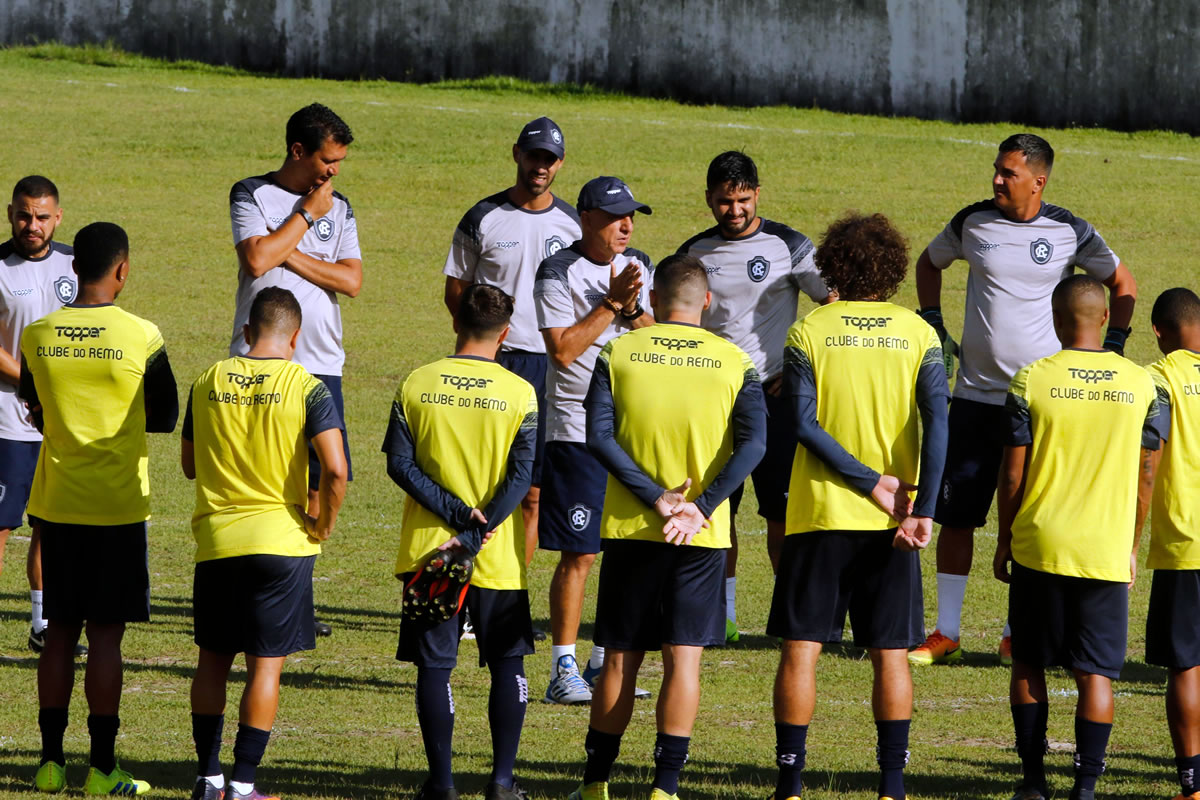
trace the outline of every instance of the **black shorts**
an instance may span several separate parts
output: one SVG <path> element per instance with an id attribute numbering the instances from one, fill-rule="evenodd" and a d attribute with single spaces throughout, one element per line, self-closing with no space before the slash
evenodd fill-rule
<path id="1" fill-rule="evenodd" d="M 21 441 L 0 439 L 0 530 L 14 530 L 20 528 L 22 524 L 40 449 L 40 441 Z"/>
<path id="2" fill-rule="evenodd" d="M 150 609 L 147 526 L 145 522 L 111 526 L 93 526 L 58 523 L 40 520 L 43 591 L 43 615 L 47 620 L 68 623 L 92 622 L 106 624 L 148 621 Z"/>
<path id="3" fill-rule="evenodd" d="M 1128 623 L 1128 586 L 1124 583 L 1053 574 L 1027 568 L 1013 561 L 1009 589 L 1009 621 L 1012 636 L 1013 660 L 1039 667 L 1057 666 L 1118 679 L 1125 659 Z"/>
<path id="4" fill-rule="evenodd" d="M 1178 670 L 1188 669 L 1200 665 L 1200 570 L 1181 570 L 1159 569 L 1154 571 L 1146 625 L 1146 663 Z"/>
<path id="5" fill-rule="evenodd" d="M 665 644 L 704 647 L 725 644 L 725 549 L 673 545 L 665 542 L 608 539 L 603 542 L 604 553 L 600 569 L 594 638 L 595 643 L 608 648 L 636 651 L 657 651 Z"/>
<path id="6" fill-rule="evenodd" d="M 498 590 L 469 586 L 465 602 L 475 636 L 479 654 L 479 666 L 505 658 L 522 657 L 534 653 L 532 621 L 527 590 Z M 457 657 L 464 619 L 461 613 L 438 625 L 402 618 L 396 659 L 425 667 L 451 669 L 457 665 Z M 414 573 L 398 575 L 402 584 L 406 584 Z"/>
<path id="7" fill-rule="evenodd" d="M 751 473 L 758 502 L 758 515 L 769 521 L 783 522 L 786 518 L 787 499 L 790 486 L 790 475 L 798 443 L 790 415 L 789 405 L 786 398 L 765 394 L 767 413 L 767 449 L 760 463 Z M 737 488 L 730 497 L 730 513 L 736 517 L 744 491 L 744 484 Z"/>
<path id="8" fill-rule="evenodd" d="M 546 378 L 548 362 L 546 354 L 517 350 L 501 350 L 496 357 L 497 363 L 526 380 L 534 387 L 537 399 L 538 413 L 538 423 L 536 447 L 532 473 L 532 486 L 541 486 L 542 482 L 547 413 L 546 408 Z"/>
<path id="9" fill-rule="evenodd" d="M 194 641 L 201 648 L 218 653 L 243 653 L 264 658 L 280 657 L 315 648 L 312 576 L 316 556 L 293 557 L 259 554 L 209 560 L 195 564 L 193 590 Z"/>
<path id="10" fill-rule="evenodd" d="M 314 375 L 314 377 L 322 381 L 330 391 L 334 404 L 341 422 L 341 431 L 344 451 L 347 467 L 347 481 L 353 481 L 353 474 L 350 451 L 345 423 L 344 402 L 342 390 L 342 377 L 329 375 Z M 319 489 L 321 470 L 320 463 L 314 448 L 310 442 L 308 446 L 309 458 L 309 490 L 314 491 Z"/>
<path id="11" fill-rule="evenodd" d="M 581 443 L 552 441 L 547 443 L 545 455 L 546 465 L 539 506 L 539 548 L 544 550 L 583 553 L 598 553 L 601 547 L 600 536 L 600 523 L 607 483 L 608 473 L 586 446 Z"/>
<path id="12" fill-rule="evenodd" d="M 1004 437 L 1008 422 L 1003 406 L 956 398 L 951 401 L 949 408 L 948 443 L 942 481 L 935 513 L 935 521 L 940 524 L 960 528 L 978 528 L 984 526 L 995 495 L 998 475 L 1004 451 Z"/>
<path id="13" fill-rule="evenodd" d="M 919 553 L 898 550 L 892 546 L 895 530 L 882 531 L 821 531 L 787 535 L 784 544 L 767 625 L 767 634 L 788 640 L 840 643 L 848 611 L 856 646 L 883 649 L 906 649 L 924 642 L 922 586 Z"/>

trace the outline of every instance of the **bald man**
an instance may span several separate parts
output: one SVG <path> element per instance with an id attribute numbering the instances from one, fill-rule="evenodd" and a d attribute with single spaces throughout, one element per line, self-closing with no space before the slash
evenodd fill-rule
<path id="1" fill-rule="evenodd" d="M 1058 665 L 1071 671 L 1077 684 L 1075 780 L 1070 799 L 1092 800 L 1114 718 L 1111 680 L 1118 677 L 1125 657 L 1128 616 L 1128 587 L 1135 577 L 1137 539 L 1148 508 L 1149 494 L 1138 486 L 1153 485 L 1153 452 L 1168 435 L 1170 422 L 1147 371 L 1104 347 L 1104 327 L 1109 318 L 1103 284 L 1081 273 L 1059 282 L 1052 295 L 1053 326 L 1063 350 L 1018 370 L 1010 385 L 1006 403 L 1006 443 L 999 479 L 999 533 L 993 567 L 996 578 L 1008 584 L 1013 656 L 1010 692 L 1017 747 L 1024 773 L 1013 800 L 1045 800 L 1049 795 L 1043 763 L 1048 709 L 1045 668 Z"/>

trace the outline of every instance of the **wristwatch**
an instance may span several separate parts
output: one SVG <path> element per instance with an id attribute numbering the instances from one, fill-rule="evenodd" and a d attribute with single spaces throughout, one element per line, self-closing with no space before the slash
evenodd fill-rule
<path id="1" fill-rule="evenodd" d="M 305 221 L 310 230 L 315 224 L 315 220 L 309 212 L 303 208 L 299 208 L 296 213 L 300 215 Z"/>
<path id="2" fill-rule="evenodd" d="M 644 314 L 644 309 L 638 301 L 631 313 L 627 313 L 622 309 L 621 314 L 622 318 L 631 322 L 637 319 Z"/>

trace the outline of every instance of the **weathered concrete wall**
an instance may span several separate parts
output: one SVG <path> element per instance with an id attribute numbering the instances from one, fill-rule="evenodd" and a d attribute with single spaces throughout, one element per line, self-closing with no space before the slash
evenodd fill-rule
<path id="1" fill-rule="evenodd" d="M 543 81 L 587 82 L 639 93 L 718 103 L 815 105 L 838 110 L 972 120 L 1018 120 L 1044 125 L 1094 124 L 1125 128 L 1166 127 L 1200 134 L 1200 3 L 1190 0 L 620 0 L 101 0 L 0 0 L 0 43 L 57 40 L 72 43 L 114 41 L 126 49 L 169 58 L 186 58 L 290 74 L 425 80 L 505 74 Z"/>

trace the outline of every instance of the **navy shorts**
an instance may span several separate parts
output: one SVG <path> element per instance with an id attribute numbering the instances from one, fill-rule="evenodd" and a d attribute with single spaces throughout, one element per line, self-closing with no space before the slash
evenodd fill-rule
<path id="1" fill-rule="evenodd" d="M 94 526 L 57 523 L 39 519 L 41 543 L 44 615 L 47 620 L 68 623 L 92 622 L 106 624 L 148 621 L 150 608 L 147 526 L 145 522 L 111 526 Z"/>
<path id="2" fill-rule="evenodd" d="M 538 423 L 536 449 L 532 472 L 532 486 L 542 486 L 542 481 L 547 414 L 546 409 L 546 378 L 548 362 L 546 354 L 515 350 L 502 350 L 497 355 L 497 363 L 526 380 L 534 387 L 537 399 L 538 415 Z"/>
<path id="3" fill-rule="evenodd" d="M 547 444 L 545 452 L 546 465 L 539 509 L 539 549 L 580 553 L 600 553 L 600 522 L 608 476 L 607 471 L 583 443 L 551 441 Z"/>
<path id="4" fill-rule="evenodd" d="M 949 405 L 948 442 L 942 481 L 935 513 L 935 522 L 957 528 L 979 528 L 985 525 L 994 497 L 1005 444 L 1004 438 L 1008 423 L 1003 405 L 994 405 L 955 397 Z"/>
<path id="5" fill-rule="evenodd" d="M 1058 666 L 1117 679 L 1125 660 L 1128 623 L 1128 586 L 1124 583 L 1053 574 L 1027 568 L 1013 561 L 1009 589 L 1009 617 L 1014 661 L 1037 667 Z"/>
<path id="6" fill-rule="evenodd" d="M 1154 571 L 1146 625 L 1146 663 L 1178 670 L 1188 669 L 1200 665 L 1200 570 L 1181 570 L 1159 569 Z"/>
<path id="7" fill-rule="evenodd" d="M 498 590 L 469 586 L 464 606 L 469 614 L 479 652 L 479 666 L 506 658 L 527 656 L 534 653 L 532 621 L 527 590 Z M 424 667 L 450 669 L 455 668 L 464 620 L 461 613 L 436 626 L 426 622 L 402 618 L 396 658 Z M 397 576 L 405 585 L 414 573 Z"/>
<path id="8" fill-rule="evenodd" d="M 919 554 L 892 547 L 895 529 L 884 531 L 819 531 L 786 536 L 776 579 L 766 633 L 792 641 L 841 642 L 848 612 L 856 646 L 883 649 L 905 649 L 924 642 L 924 614 Z"/>
<path id="9" fill-rule="evenodd" d="M 787 398 L 764 394 L 767 411 L 767 449 L 762 459 L 752 473 L 752 478 L 758 503 L 758 515 L 769 521 L 783 522 L 786 518 L 787 499 L 790 486 L 790 474 L 798 444 Z M 737 488 L 730 497 L 730 513 L 736 517 L 744 491 L 744 484 Z"/>
<path id="10" fill-rule="evenodd" d="M 600 569 L 594 640 L 600 646 L 621 650 L 656 651 L 666 644 L 703 647 L 722 645 L 725 641 L 725 549 L 673 545 L 665 542 L 606 539 Z"/>
<path id="11" fill-rule="evenodd" d="M 40 449 L 40 441 L 21 441 L 0 439 L 0 530 L 14 530 L 21 527 L 28 499 Z"/>
<path id="12" fill-rule="evenodd" d="M 280 657 L 315 648 L 312 576 L 316 556 L 295 557 L 259 554 L 209 560 L 195 564 L 193 590 L 194 641 L 201 648 L 217 653 L 243 653 L 264 658 Z"/>
<path id="13" fill-rule="evenodd" d="M 345 424 L 344 402 L 342 390 L 342 377 L 329 375 L 313 375 L 324 383 L 330 392 L 339 417 L 341 421 L 341 430 L 344 450 L 347 467 L 347 481 L 353 481 L 353 474 L 348 437 Z M 319 489 L 321 470 L 320 463 L 314 448 L 310 442 L 308 446 L 309 458 L 309 490 L 314 491 Z"/>

